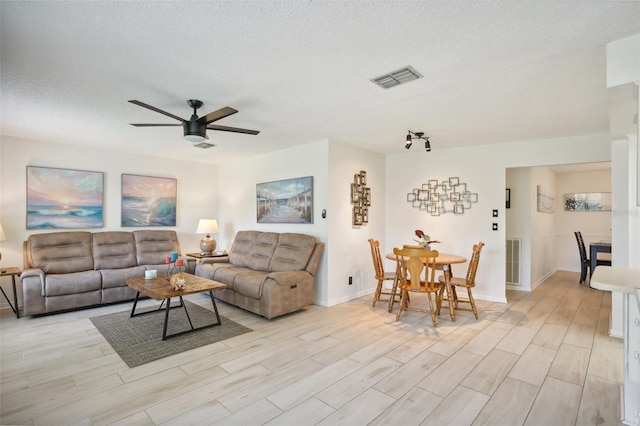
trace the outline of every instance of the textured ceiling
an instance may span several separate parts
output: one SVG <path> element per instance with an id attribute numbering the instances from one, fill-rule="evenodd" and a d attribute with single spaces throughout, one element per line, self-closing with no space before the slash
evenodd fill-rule
<path id="1" fill-rule="evenodd" d="M 640 32 L 640 3 L 635 1 L 572 1 L 568 2 L 472 1 L 143 1 L 4 1 L 0 2 L 1 131 L 3 135 L 88 146 L 219 164 L 226 160 L 273 151 L 326 138 L 368 148 L 381 153 L 403 153 L 406 131 L 423 131 L 430 138 L 433 149 L 608 132 L 605 44 Z M 170 118 L 128 103 L 133 98 L 188 119 L 191 113 L 186 101 L 192 98 L 204 101 L 200 116 L 227 105 L 240 111 L 215 124 L 261 130 L 257 136 L 207 131 L 215 147 L 202 151 L 183 139 L 181 127 L 135 128 L 128 123 L 174 123 Z M 369 80 L 409 65 L 422 74 L 423 78 L 385 91 Z"/>

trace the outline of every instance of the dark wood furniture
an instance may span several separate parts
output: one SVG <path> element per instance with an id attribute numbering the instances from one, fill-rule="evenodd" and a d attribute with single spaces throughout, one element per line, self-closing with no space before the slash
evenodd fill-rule
<path id="1" fill-rule="evenodd" d="M 198 259 L 207 258 L 214 258 L 228 256 L 228 254 L 219 252 L 214 252 L 210 255 L 209 255 L 198 253 L 186 253 L 186 256 Z"/>
<path id="2" fill-rule="evenodd" d="M 600 253 L 611 253 L 611 243 L 600 242 L 590 243 L 590 276 L 592 276 L 595 269 L 597 265 L 604 265 L 611 266 L 611 260 L 598 259 L 597 254 Z"/>
<path id="3" fill-rule="evenodd" d="M 16 284 L 16 276 L 20 276 L 21 272 L 20 268 L 16 267 L 6 267 L 0 268 L 0 277 L 5 276 L 11 276 L 12 280 L 12 286 L 14 303 L 12 304 L 4 290 L 0 285 L 0 290 L 16 315 L 18 319 L 20 317 L 17 297 Z"/>

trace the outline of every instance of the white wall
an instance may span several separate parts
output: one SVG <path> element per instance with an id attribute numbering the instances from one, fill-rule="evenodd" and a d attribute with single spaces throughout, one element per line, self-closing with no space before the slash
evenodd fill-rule
<path id="1" fill-rule="evenodd" d="M 382 247 L 385 243 L 386 211 L 385 194 L 386 190 L 385 175 L 385 160 L 383 155 L 333 141 L 330 146 L 329 167 L 330 198 L 329 239 L 332 243 L 329 257 L 328 290 L 327 304 L 332 305 L 356 298 L 374 291 L 377 284 L 368 239 L 373 238 L 380 241 Z M 350 186 L 354 181 L 354 175 L 361 170 L 367 171 L 367 186 L 371 191 L 371 205 L 369 209 L 369 222 L 360 226 L 353 226 L 352 221 L 352 205 L 350 201 Z M 384 260 L 388 271 L 395 267 L 391 261 Z M 353 285 L 348 285 L 348 276 L 353 277 Z"/>
<path id="2" fill-rule="evenodd" d="M 556 174 L 556 212 L 555 216 L 556 224 L 555 228 L 556 238 L 557 268 L 566 271 L 580 271 L 580 260 L 574 231 L 581 231 L 587 250 L 590 243 L 602 241 L 611 242 L 611 211 L 566 211 L 563 204 L 564 194 L 571 193 L 598 192 L 611 192 L 611 171 L 592 171 L 577 173 L 562 173 Z"/>
<path id="3" fill-rule="evenodd" d="M 383 240 L 385 224 L 385 187 L 384 156 L 339 142 L 323 140 L 313 143 L 221 166 L 221 226 L 224 230 L 221 239 L 222 247 L 229 248 L 236 231 L 243 229 L 256 229 L 264 231 L 308 233 L 325 243 L 326 247 L 316 279 L 316 305 L 331 306 L 372 292 L 376 286 L 368 241 L 370 237 Z M 258 224 L 255 215 L 255 189 L 257 183 L 298 177 L 314 176 L 314 224 Z M 350 185 L 354 180 L 354 175 L 362 170 L 367 171 L 367 185 L 372 191 L 372 205 L 369 212 L 369 223 L 358 227 L 352 226 L 352 212 L 350 200 Z M 327 218 L 323 219 L 320 212 L 326 208 Z M 353 285 L 348 285 L 348 276 L 353 276 Z"/>
<path id="4" fill-rule="evenodd" d="M 531 285 L 530 290 L 534 289 L 547 278 L 556 271 L 557 259 L 556 261 L 555 238 L 555 218 L 558 211 L 558 200 L 559 196 L 555 187 L 555 175 L 553 171 L 547 167 L 536 167 L 531 169 L 531 178 L 529 192 L 530 196 L 531 236 L 531 272 L 530 281 Z M 539 186 L 553 192 L 555 198 L 554 211 L 550 213 L 546 212 L 539 212 L 537 209 L 537 189 Z"/>
<path id="5" fill-rule="evenodd" d="M 507 168 L 590 162 L 610 161 L 611 156 L 609 135 L 603 134 L 539 141 L 534 144 L 525 141 L 476 147 L 456 148 L 438 148 L 428 153 L 420 150 L 412 150 L 402 154 L 387 156 L 386 164 L 387 208 L 387 219 L 385 251 L 412 241 L 414 229 L 420 228 L 442 242 L 436 249 L 469 257 L 473 244 L 481 240 L 485 242 L 478 271 L 477 286 L 474 292 L 478 299 L 505 301 L 505 173 Z M 430 179 L 446 179 L 452 176 L 459 177 L 461 182 L 467 182 L 469 191 L 479 193 L 479 202 L 462 215 L 447 214 L 439 217 L 432 217 L 428 213 L 412 208 L 406 200 L 406 194 Z M 454 274 L 463 275 L 467 264 L 454 266 Z M 499 224 L 499 231 L 492 231 L 491 225 L 494 221 Z M 492 218 L 492 209 L 499 209 L 499 218 Z"/>
<path id="6" fill-rule="evenodd" d="M 22 243 L 32 233 L 53 232 L 57 230 L 26 230 L 26 166 L 37 166 L 95 171 L 104 173 L 104 228 L 88 229 L 93 232 L 135 229 L 121 227 L 121 177 L 122 173 L 177 179 L 177 226 L 169 228 L 177 231 L 183 253 L 198 251 L 201 235 L 194 234 L 200 218 L 217 218 L 219 213 L 218 174 L 217 166 L 144 156 L 127 154 L 48 142 L 40 142 L 3 136 L 0 140 L 0 219 L 8 239 L 1 243 L 2 266 L 23 266 Z M 4 290 L 11 294 L 11 280 L 5 276 L 1 283 Z M 9 308 L 4 298 L 0 297 L 0 308 Z M 21 303 L 21 287 L 18 282 L 19 305 Z"/>
<path id="7" fill-rule="evenodd" d="M 525 168 L 508 168 L 505 173 L 506 177 L 506 187 L 510 189 L 510 208 L 506 210 L 506 239 L 518 239 L 521 241 L 520 248 L 520 257 L 522 261 L 520 265 L 520 285 L 507 285 L 507 289 L 523 291 L 529 291 L 531 287 L 531 205 L 530 187 L 531 189 L 531 168 L 527 167 Z"/>
<path id="8" fill-rule="evenodd" d="M 221 230 L 219 246 L 223 249 L 229 249 L 238 230 L 256 230 L 274 232 L 297 232 L 311 235 L 327 245 L 316 275 L 316 304 L 325 306 L 328 297 L 327 278 L 328 222 L 332 214 L 329 205 L 329 171 L 328 167 L 329 143 L 326 139 L 318 142 L 308 144 L 227 164 L 220 166 L 220 218 L 219 223 Z M 256 216 L 256 184 L 261 183 L 301 177 L 313 176 L 313 224 L 258 224 Z M 323 209 L 327 209 L 327 219 L 322 219 L 321 213 Z"/>

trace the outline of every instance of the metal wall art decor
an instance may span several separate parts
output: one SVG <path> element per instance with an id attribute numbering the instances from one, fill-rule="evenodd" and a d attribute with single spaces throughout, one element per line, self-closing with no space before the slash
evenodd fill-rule
<path id="1" fill-rule="evenodd" d="M 173 178 L 150 177 L 126 174 L 122 174 L 121 226 L 126 227 L 155 226 L 176 226 L 177 184 L 177 180 Z"/>
<path id="2" fill-rule="evenodd" d="M 564 201 L 565 211 L 611 211 L 611 193 L 606 192 L 604 193 L 572 193 L 564 194 Z"/>
<path id="3" fill-rule="evenodd" d="M 360 226 L 368 222 L 368 209 L 371 204 L 371 192 L 370 188 L 366 186 L 366 171 L 361 171 L 354 175 L 354 183 L 351 183 L 351 202 L 353 204 L 353 209 L 352 222 L 354 226 Z"/>
<path id="4" fill-rule="evenodd" d="M 103 212 L 104 174 L 100 172 L 83 171 L 44 167 L 27 166 L 27 214 L 26 219 L 27 229 L 62 229 L 85 228 L 103 228 Z"/>
<path id="5" fill-rule="evenodd" d="M 313 209 L 313 177 L 305 177 L 256 184 L 256 201 L 257 223 L 293 223 L 308 224 L 313 223 L 313 219 L 312 215 Z"/>
<path id="6" fill-rule="evenodd" d="M 458 177 L 451 177 L 447 180 L 440 181 L 436 180 L 429 180 L 423 184 L 421 188 L 414 188 L 412 192 L 407 194 L 407 202 L 411 203 L 412 207 L 424 210 L 434 216 L 439 216 L 446 213 L 464 214 L 464 211 L 470 209 L 474 203 L 478 203 L 478 194 L 468 190 L 466 183 L 460 183 Z"/>

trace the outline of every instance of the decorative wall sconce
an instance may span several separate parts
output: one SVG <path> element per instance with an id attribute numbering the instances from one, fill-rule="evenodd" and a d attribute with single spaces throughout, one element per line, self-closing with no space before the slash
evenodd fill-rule
<path id="1" fill-rule="evenodd" d="M 351 184 L 351 202 L 353 204 L 353 211 L 352 222 L 354 226 L 360 226 L 368 222 L 368 209 L 371 204 L 371 191 L 369 187 L 366 187 L 366 171 L 361 171 L 354 175 L 354 183 Z"/>
<path id="2" fill-rule="evenodd" d="M 445 213 L 464 214 L 465 209 L 470 209 L 473 203 L 478 203 L 478 194 L 468 191 L 466 183 L 460 183 L 458 177 L 452 177 L 439 183 L 438 180 L 428 180 L 420 189 L 414 188 L 412 192 L 407 194 L 407 202 L 412 203 L 412 207 L 427 211 L 433 216 L 438 216 Z"/>

